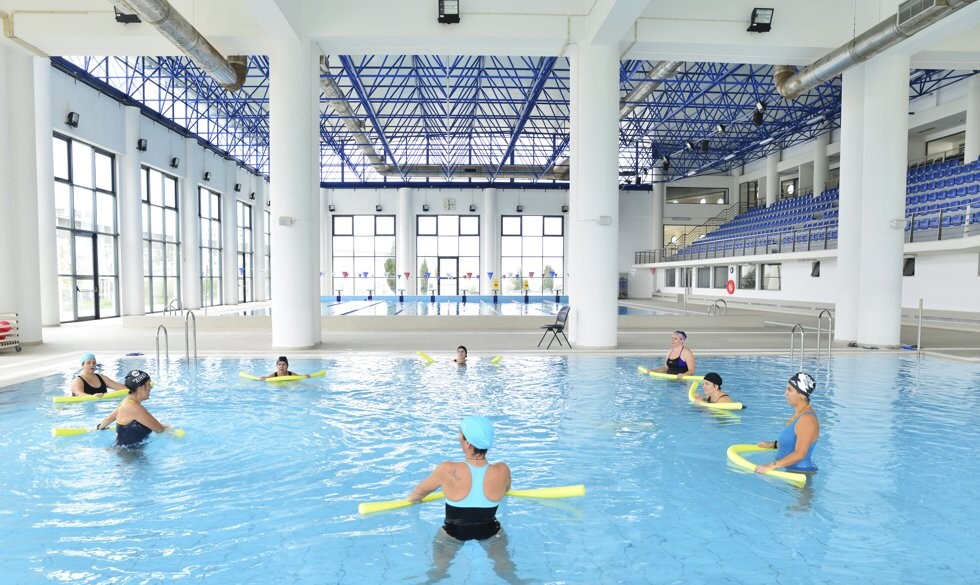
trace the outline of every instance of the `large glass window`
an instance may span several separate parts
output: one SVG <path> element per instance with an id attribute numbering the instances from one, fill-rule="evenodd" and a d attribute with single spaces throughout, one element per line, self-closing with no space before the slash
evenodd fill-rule
<path id="1" fill-rule="evenodd" d="M 780 280 L 781 266 L 780 264 L 763 264 L 761 267 L 761 288 L 764 290 L 780 290 L 781 286 Z"/>
<path id="2" fill-rule="evenodd" d="M 531 294 L 544 294 L 563 288 L 564 264 L 564 216 L 554 216 L 519 215 L 501 217 L 501 271 L 499 283 L 501 291 L 506 294 L 520 293 L 526 284 Z"/>
<path id="3" fill-rule="evenodd" d="M 199 216 L 201 235 L 200 251 L 201 255 L 201 278 L 202 306 L 214 306 L 222 304 L 222 264 L 221 259 L 222 253 L 221 230 L 221 194 L 203 187 L 199 187 Z"/>
<path id="4" fill-rule="evenodd" d="M 264 261 L 266 292 L 267 297 L 271 297 L 271 210 L 264 210 L 264 233 L 263 237 L 264 249 Z"/>
<path id="5" fill-rule="evenodd" d="M 180 284 L 180 246 L 178 204 L 178 178 L 144 166 L 141 170 L 141 183 L 145 311 L 149 313 L 166 310 L 170 303 L 179 298 Z"/>
<path id="6" fill-rule="evenodd" d="M 398 279 L 396 274 L 395 215 L 334 215 L 332 225 L 334 281 L 334 288 L 341 290 L 341 294 L 356 295 L 367 295 L 370 289 L 375 294 L 395 294 L 396 289 L 402 288 L 403 279 Z"/>
<path id="7" fill-rule="evenodd" d="M 715 266 L 713 269 L 713 288 L 720 289 L 726 288 L 728 275 L 728 266 Z"/>
<path id="8" fill-rule="evenodd" d="M 55 134 L 52 139 L 55 192 L 60 321 L 66 322 L 119 316 L 117 206 L 114 156 L 110 153 L 76 140 Z"/>
<path id="9" fill-rule="evenodd" d="M 738 289 L 747 289 L 752 290 L 756 289 L 756 265 L 740 265 L 738 268 Z"/>
<path id="10" fill-rule="evenodd" d="M 237 214 L 238 268 L 238 302 L 248 302 L 254 300 L 253 279 L 253 249 L 252 206 L 241 201 L 236 201 Z"/>
<path id="11" fill-rule="evenodd" d="M 417 231 L 416 254 L 417 262 L 414 283 L 417 283 L 419 293 L 433 292 L 446 295 L 455 295 L 465 291 L 473 293 L 479 293 L 480 259 L 480 232 L 479 217 L 474 215 L 417 215 Z"/>

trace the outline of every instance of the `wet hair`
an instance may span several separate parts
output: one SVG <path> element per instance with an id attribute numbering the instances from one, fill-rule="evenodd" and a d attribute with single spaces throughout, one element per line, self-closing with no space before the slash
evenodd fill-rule
<path id="1" fill-rule="evenodd" d="M 286 356 L 279 356 L 276 363 L 282 362 L 286 364 L 288 367 L 289 363 L 288 360 Z"/>

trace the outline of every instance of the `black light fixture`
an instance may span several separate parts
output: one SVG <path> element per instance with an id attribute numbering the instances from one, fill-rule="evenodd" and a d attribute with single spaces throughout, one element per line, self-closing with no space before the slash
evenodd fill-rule
<path id="1" fill-rule="evenodd" d="M 430 209 L 430 207 L 428 203 L 424 203 L 422 206 L 422 211 L 424 212 L 428 212 Z"/>
<path id="2" fill-rule="evenodd" d="M 518 213 L 522 213 L 524 209 L 523 205 L 517 205 L 516 208 L 516 212 Z"/>
<path id="3" fill-rule="evenodd" d="M 724 134 L 726 128 L 722 123 L 721 125 L 720 123 L 716 125 L 715 130 L 720 134 Z"/>
<path id="4" fill-rule="evenodd" d="M 762 110 L 756 110 L 753 114 L 752 119 L 752 123 L 757 127 L 762 125 L 764 120 L 764 114 Z"/>
<path id="5" fill-rule="evenodd" d="M 770 32 L 774 13 L 774 9 L 770 8 L 753 8 L 750 21 L 750 25 L 746 30 L 749 32 Z"/>
<path id="6" fill-rule="evenodd" d="M 702 140 L 700 145 L 701 147 L 701 152 L 704 153 L 708 153 L 709 151 L 710 144 L 709 140 L 704 139 L 706 140 Z"/>
<path id="7" fill-rule="evenodd" d="M 146 151 L 148 147 L 148 143 L 147 139 L 143 138 L 139 138 L 137 142 L 137 150 L 141 152 L 145 152 Z"/>
<path id="8" fill-rule="evenodd" d="M 234 187 L 234 191 L 236 192 L 240 192 L 242 188 L 242 184 L 240 183 L 236 183 Z"/>
<path id="9" fill-rule="evenodd" d="M 383 211 L 383 207 L 381 203 L 378 203 L 375 208 L 377 213 L 378 211 L 379 213 Z"/>
<path id="10" fill-rule="evenodd" d="M 689 141 L 687 141 L 686 140 L 685 145 L 688 150 L 692 150 L 694 149 L 694 145 L 693 142 Z"/>
<path id="11" fill-rule="evenodd" d="M 203 180 L 206 181 L 210 181 L 212 177 L 212 173 L 209 171 L 205 171 L 203 175 Z"/>
<path id="12" fill-rule="evenodd" d="M 251 200 L 255 200 L 256 196 L 255 192 L 251 192 L 249 195 L 249 199 Z"/>
<path id="13" fill-rule="evenodd" d="M 566 205 L 561 205 L 561 210 L 563 213 L 567 213 L 569 208 L 568 207 L 567 203 Z"/>
<path id="14" fill-rule="evenodd" d="M 475 212 L 477 211 L 477 207 L 476 204 L 470 204 L 469 209 L 470 212 Z"/>
<path id="15" fill-rule="evenodd" d="M 79 124 L 80 117 L 79 113 L 74 111 L 70 111 L 67 115 L 65 121 L 66 125 L 73 128 L 77 128 Z"/>
<path id="16" fill-rule="evenodd" d="M 179 157 L 172 157 L 170 161 L 170 166 L 175 169 L 179 167 L 180 161 Z"/>
<path id="17" fill-rule="evenodd" d="M 662 170 L 665 172 L 669 171 L 670 167 L 670 161 L 669 157 L 665 156 L 663 159 L 662 166 Z"/>
<path id="18" fill-rule="evenodd" d="M 136 23 L 140 23 L 141 21 L 139 17 L 136 13 L 129 13 L 121 12 L 118 7 L 114 7 L 115 19 L 117 23 L 127 24 Z"/>
<path id="19" fill-rule="evenodd" d="M 445 24 L 460 23 L 459 8 L 459 0 L 438 0 L 438 7 L 439 11 L 438 22 Z"/>
<path id="20" fill-rule="evenodd" d="M 328 205 L 328 211 L 333 212 L 337 211 L 336 210 L 336 207 L 334 203 L 333 205 L 332 203 Z"/>

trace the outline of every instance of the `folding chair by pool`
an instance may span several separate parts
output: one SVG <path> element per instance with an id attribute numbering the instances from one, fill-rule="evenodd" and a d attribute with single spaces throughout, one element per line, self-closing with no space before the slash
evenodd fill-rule
<path id="1" fill-rule="evenodd" d="M 570 349 L 570 343 L 564 331 L 570 307 L 564 305 L 559 311 L 556 317 L 556 321 L 552 324 L 542 325 L 540 327 L 545 330 L 543 335 L 538 344 L 539 347 L 549 332 L 553 335 L 547 347 L 549 350 L 554 341 L 558 340 L 560 347 L 562 343 L 558 336 L 563 336 Z"/>

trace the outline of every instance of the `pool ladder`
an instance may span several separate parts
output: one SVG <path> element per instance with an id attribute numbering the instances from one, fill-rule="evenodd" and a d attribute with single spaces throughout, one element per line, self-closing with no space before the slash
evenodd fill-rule
<path id="1" fill-rule="evenodd" d="M 197 359 L 197 342 L 196 317 L 191 310 L 187 310 L 185 314 L 184 324 L 185 342 L 185 357 L 188 362 L 190 361 L 190 339 L 192 339 L 194 350 L 193 354 L 196 361 Z M 193 326 L 193 337 L 189 338 L 189 324 Z"/>
<path id="2" fill-rule="evenodd" d="M 720 298 L 715 300 L 713 304 L 709 308 L 707 312 L 709 316 L 714 314 L 721 315 L 727 315 L 727 302 L 723 299 Z"/>
<path id="3" fill-rule="evenodd" d="M 168 362 L 169 360 L 169 339 L 167 330 L 165 326 L 162 324 L 158 326 L 156 333 L 156 341 L 155 339 L 156 351 L 157 377 L 161 376 L 160 375 L 160 332 L 162 331 L 164 335 L 165 349 L 165 356 Z"/>
<path id="4" fill-rule="evenodd" d="M 803 371 L 804 353 L 804 331 L 803 327 L 799 322 L 793 325 L 790 334 L 790 359 L 792 359 L 795 353 L 795 340 L 797 331 L 799 332 L 800 346 L 800 362 L 799 371 Z"/>

